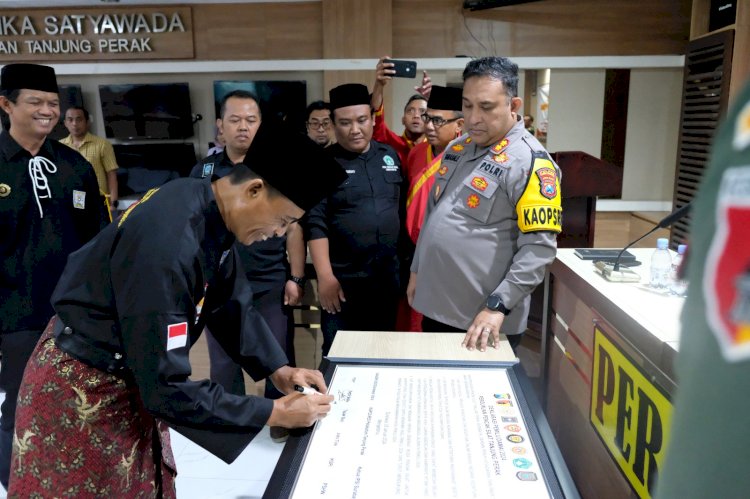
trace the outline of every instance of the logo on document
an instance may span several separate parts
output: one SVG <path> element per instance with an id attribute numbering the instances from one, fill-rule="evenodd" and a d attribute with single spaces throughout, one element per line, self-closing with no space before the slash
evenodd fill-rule
<path id="1" fill-rule="evenodd" d="M 516 423 L 518 422 L 518 418 L 517 417 L 503 416 L 501 418 L 501 422 L 506 423 Z"/>
<path id="2" fill-rule="evenodd" d="M 511 434 L 506 437 L 508 441 L 512 442 L 513 443 L 520 443 L 524 442 L 524 438 L 520 435 L 515 434 Z"/>
<path id="3" fill-rule="evenodd" d="M 522 469 L 527 469 L 531 467 L 532 466 L 532 462 L 525 458 L 515 458 L 512 462 L 515 467 Z"/>
<path id="4" fill-rule="evenodd" d="M 526 448 L 519 446 L 515 446 L 511 448 L 511 451 L 516 454 L 522 455 L 526 454 L 527 451 Z"/>
<path id="5" fill-rule="evenodd" d="M 537 481 L 538 479 L 536 473 L 527 471 L 520 471 L 516 473 L 517 478 L 522 481 Z"/>
<path id="6" fill-rule="evenodd" d="M 518 425 L 512 424 L 510 425 L 506 425 L 504 428 L 508 431 L 514 433 L 518 433 L 521 431 L 521 427 Z"/>

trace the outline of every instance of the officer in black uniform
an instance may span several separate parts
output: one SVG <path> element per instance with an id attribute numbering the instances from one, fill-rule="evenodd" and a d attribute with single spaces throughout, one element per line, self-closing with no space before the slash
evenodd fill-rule
<path id="1" fill-rule="evenodd" d="M 7 489 L 17 395 L 25 365 L 45 326 L 54 313 L 50 303 L 50 296 L 65 265 L 67 256 L 92 238 L 105 224 L 107 220 L 92 166 L 76 151 L 47 138 L 60 117 L 58 90 L 54 70 L 50 67 L 32 64 L 9 64 L 2 68 L 0 106 L 10 122 L 10 129 L 0 134 L 0 257 L 0 350 L 2 354 L 2 368 L 0 372 L 0 386 L 6 393 L 0 420 L 0 481 Z"/>
<path id="2" fill-rule="evenodd" d="M 284 351 L 291 366 L 295 365 L 293 336 L 294 332 L 291 305 L 296 305 L 303 292 L 304 280 L 305 249 L 301 229 L 297 223 L 289 228 L 289 240 L 286 235 L 257 242 L 251 246 L 235 245 L 253 292 L 253 305 L 264 318 Z M 261 111 L 256 97 L 248 91 L 234 91 L 223 97 L 220 107 L 220 118 L 216 121 L 225 140 L 225 147 L 223 151 L 203 159 L 191 171 L 190 176 L 196 178 L 215 176 L 220 178 L 229 174 L 243 160 L 261 120 Z M 245 395 L 244 380 L 242 370 L 221 347 L 208 330 L 207 338 L 210 361 L 211 379 L 223 386 L 225 390 L 238 395 Z M 276 399 L 284 396 L 267 379 L 265 393 L 266 398 Z M 272 440 L 283 441 L 287 435 L 286 429 L 272 427 Z M 286 251 L 296 267 L 296 274 L 292 273 Z"/>
<path id="3" fill-rule="evenodd" d="M 282 233 L 346 178 L 340 167 L 303 135 L 285 135 L 262 124 L 244 161 L 246 166 L 237 166 L 227 178 L 178 179 L 148 193 L 86 246 L 72 254 L 51 300 L 57 314 L 54 330 L 56 347 L 92 369 L 91 376 L 107 373 L 125 381 L 122 389 L 136 392 L 145 412 L 133 403 L 130 419 L 156 417 L 230 463 L 266 424 L 292 427 L 306 426 L 329 411 L 332 397 L 320 395 L 304 396 L 294 390 L 294 385 L 317 385 L 322 392 L 327 388 L 320 372 L 288 367 L 286 357 L 262 318 L 252 306 L 252 293 L 233 242 L 248 245 Z M 189 352 L 206 326 L 211 330 L 222 348 L 256 380 L 270 376 L 278 388 L 289 395 L 275 401 L 253 396 L 234 396 L 208 380 L 192 381 Z M 38 380 L 29 384 L 23 416 L 27 419 L 43 409 L 34 406 L 34 392 L 53 382 L 65 384 L 53 366 L 44 365 L 45 347 L 41 341 L 32 359 L 37 370 L 27 369 L 25 376 Z M 278 165 L 278 149 L 290 146 L 308 160 Z M 87 385 L 70 379 L 73 388 L 94 400 L 95 393 L 86 393 Z M 86 436 L 71 437 L 85 446 Z"/>
<path id="4" fill-rule="evenodd" d="M 403 206 L 400 198 L 403 180 L 398 157 L 391 147 L 372 140 L 373 118 L 369 94 L 365 85 L 345 84 L 330 90 L 330 99 L 337 143 L 327 148 L 348 173 L 348 180 L 335 192 L 309 213 L 305 224 L 313 263 L 316 271 L 322 312 L 321 327 L 324 336 L 323 355 L 327 355 L 336 332 L 341 329 L 362 330 L 394 330 L 399 293 L 399 265 L 397 251 L 400 237 Z"/>

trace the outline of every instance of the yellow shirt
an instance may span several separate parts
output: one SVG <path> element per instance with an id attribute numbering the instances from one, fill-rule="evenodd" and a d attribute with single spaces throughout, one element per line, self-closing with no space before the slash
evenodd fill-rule
<path id="1" fill-rule="evenodd" d="M 110 194 L 107 178 L 107 172 L 113 171 L 118 169 L 112 145 L 105 139 L 87 132 L 79 148 L 74 146 L 71 134 L 59 142 L 76 150 L 93 166 L 101 193 Z"/>

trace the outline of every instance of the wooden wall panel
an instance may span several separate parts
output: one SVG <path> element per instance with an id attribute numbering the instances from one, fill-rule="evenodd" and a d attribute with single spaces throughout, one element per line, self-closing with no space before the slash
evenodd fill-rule
<path id="1" fill-rule="evenodd" d="M 392 55 L 392 12 L 390 0 L 322 0 L 323 38 L 323 57 L 328 59 L 369 58 L 376 59 L 384 55 Z M 324 91 L 344 83 L 362 83 L 371 88 L 374 77 L 374 65 L 371 71 L 324 71 Z M 390 92 L 386 89 L 385 106 L 389 105 Z"/>
<path id="2" fill-rule="evenodd" d="M 472 12 L 461 10 L 462 0 L 394 0 L 394 53 L 412 57 L 452 57 L 458 55 L 478 56 L 496 54 L 511 56 L 556 56 L 682 54 L 689 36 L 691 16 L 691 0 L 655 0 L 648 2 L 633 2 L 629 0 L 608 0 L 605 7 L 600 0 L 553 0 Z"/>
<path id="3" fill-rule="evenodd" d="M 252 60 L 275 59 L 318 59 L 323 57 L 323 33 L 322 4 L 318 2 L 274 4 L 269 3 L 239 4 L 199 4 L 192 6 L 195 37 L 196 60 Z"/>
<path id="4" fill-rule="evenodd" d="M 740 93 L 750 78 L 750 0 L 739 0 L 737 6 L 737 15 L 735 29 L 734 47 L 732 65 L 732 72 L 730 86 L 730 103 Z"/>

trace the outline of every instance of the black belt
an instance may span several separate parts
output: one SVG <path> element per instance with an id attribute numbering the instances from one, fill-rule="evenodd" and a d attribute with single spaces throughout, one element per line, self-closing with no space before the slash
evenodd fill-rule
<path id="1" fill-rule="evenodd" d="M 72 328 L 66 326 L 57 315 L 53 332 L 55 339 L 56 346 L 68 354 L 85 364 L 123 379 L 130 379 L 129 371 L 125 365 L 124 356 L 121 352 L 114 351 L 91 344 L 80 334 L 76 334 Z"/>

